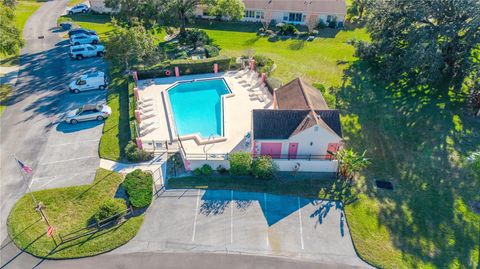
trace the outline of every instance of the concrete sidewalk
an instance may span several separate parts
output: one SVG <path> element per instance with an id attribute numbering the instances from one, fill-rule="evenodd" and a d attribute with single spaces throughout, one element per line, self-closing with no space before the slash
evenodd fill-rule
<path id="1" fill-rule="evenodd" d="M 19 70 L 19 65 L 15 65 L 13 66 L 0 66 L 0 84 L 9 84 L 7 85 L 15 86 L 17 82 Z"/>

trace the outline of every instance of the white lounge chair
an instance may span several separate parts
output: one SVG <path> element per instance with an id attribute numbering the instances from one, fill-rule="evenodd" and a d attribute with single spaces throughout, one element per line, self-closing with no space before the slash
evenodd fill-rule
<path id="1" fill-rule="evenodd" d="M 154 102 L 153 98 L 140 98 L 140 100 L 138 100 L 139 104 L 143 104 L 150 103 Z"/>
<path id="2" fill-rule="evenodd" d="M 153 112 L 147 113 L 145 113 L 141 112 L 141 118 L 144 120 L 155 117 L 156 115 L 157 114 Z"/>
<path id="3" fill-rule="evenodd" d="M 152 102 L 148 102 L 150 103 L 140 103 L 138 104 L 138 108 L 143 109 L 150 108 L 148 107 L 153 107 L 154 105 L 154 103 Z"/>
<path id="4" fill-rule="evenodd" d="M 140 107 L 140 111 L 143 113 L 148 113 L 154 111 L 154 106 L 150 106 L 148 107 Z"/>

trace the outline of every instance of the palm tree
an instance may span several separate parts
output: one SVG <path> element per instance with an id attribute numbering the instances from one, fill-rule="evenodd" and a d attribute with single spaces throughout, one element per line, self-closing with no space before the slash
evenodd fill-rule
<path id="1" fill-rule="evenodd" d="M 357 173 L 366 167 L 371 163 L 370 160 L 365 157 L 366 151 L 361 154 L 356 153 L 351 149 L 346 149 L 344 148 L 334 154 L 336 158 L 339 162 L 339 174 L 344 178 L 350 180 L 354 178 Z"/>

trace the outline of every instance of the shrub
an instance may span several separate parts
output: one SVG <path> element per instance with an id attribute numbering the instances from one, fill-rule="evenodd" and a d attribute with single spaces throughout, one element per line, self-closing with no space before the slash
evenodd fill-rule
<path id="1" fill-rule="evenodd" d="M 176 59 L 188 59 L 188 55 L 187 52 L 183 51 L 181 51 L 177 53 L 174 55 L 175 60 Z"/>
<path id="2" fill-rule="evenodd" d="M 138 149 L 137 145 L 132 141 L 130 141 L 125 148 L 125 153 L 128 160 L 132 162 L 139 162 L 148 161 L 152 159 L 153 159 L 153 153 L 149 152 L 146 151 L 142 149 Z"/>
<path id="3" fill-rule="evenodd" d="M 273 90 L 281 87 L 282 85 L 282 81 L 279 79 L 278 78 L 269 76 L 266 81 L 267 87 L 273 91 Z"/>
<path id="4" fill-rule="evenodd" d="M 182 44 L 190 45 L 191 46 L 195 49 L 200 46 L 202 46 L 212 44 L 212 40 L 205 31 L 197 29 L 187 29 L 185 32 L 180 35 L 179 36 L 179 42 Z"/>
<path id="5" fill-rule="evenodd" d="M 327 25 L 323 20 L 324 19 L 320 19 L 318 24 L 317 27 L 319 29 L 324 29 L 328 26 Z"/>
<path id="6" fill-rule="evenodd" d="M 138 169 L 127 174 L 123 183 L 123 187 L 124 187 L 127 193 L 130 202 L 134 207 L 139 208 L 147 206 L 151 203 L 153 192 L 152 188 L 153 182 L 153 178 L 151 174 Z"/>
<path id="7" fill-rule="evenodd" d="M 296 34 L 297 34 L 298 30 L 297 29 L 294 25 L 290 24 L 283 24 L 279 29 L 278 34 L 284 36 L 292 36 Z"/>
<path id="8" fill-rule="evenodd" d="M 271 37 L 275 35 L 275 32 L 272 30 L 268 30 L 264 33 L 267 35 Z"/>
<path id="9" fill-rule="evenodd" d="M 318 83 L 312 85 L 319 90 L 322 94 L 329 108 L 335 108 L 336 106 L 336 97 L 334 93 L 332 94 L 333 89 L 331 87 L 330 90 L 328 90 L 322 84 Z"/>
<path id="10" fill-rule="evenodd" d="M 337 26 L 337 20 L 338 19 L 334 18 L 328 23 L 328 27 L 332 28 L 336 28 Z"/>
<path id="11" fill-rule="evenodd" d="M 205 45 L 204 47 L 206 55 L 206 57 L 211 58 L 211 57 L 215 57 L 219 55 L 219 48 L 215 46 L 211 45 Z"/>
<path id="12" fill-rule="evenodd" d="M 257 69 L 259 73 L 269 73 L 272 69 L 274 62 L 273 60 L 263 55 L 256 55 L 253 57 L 256 63 Z"/>
<path id="13" fill-rule="evenodd" d="M 179 67 L 181 76 L 182 75 L 212 73 L 214 63 L 218 64 L 219 71 L 226 71 L 230 69 L 231 65 L 235 62 L 235 58 L 220 56 L 216 57 L 199 60 L 177 60 L 173 61 L 168 64 L 161 64 L 149 67 L 138 71 L 139 79 L 145 79 L 152 78 L 165 77 L 165 70 L 170 70 L 172 75 L 175 66 Z"/>
<path id="14" fill-rule="evenodd" d="M 201 171 L 202 175 L 206 176 L 208 176 L 206 177 L 211 176 L 211 175 L 213 171 L 213 170 L 210 165 L 206 164 L 205 164 L 201 167 Z"/>
<path id="15" fill-rule="evenodd" d="M 256 177 L 255 178 L 266 180 L 275 178 L 275 174 L 277 170 L 277 166 L 271 158 L 270 156 L 261 156 L 253 162 L 252 170 L 252 174 Z"/>
<path id="16" fill-rule="evenodd" d="M 115 199 L 114 198 L 110 198 L 102 203 L 97 210 L 97 211 L 94 216 L 94 219 L 98 222 L 107 219 L 116 215 L 126 210 L 127 208 L 124 200 L 119 198 Z"/>
<path id="17" fill-rule="evenodd" d="M 202 170 L 199 168 L 197 168 L 193 170 L 194 175 L 197 176 L 201 176 L 202 174 Z"/>
<path id="18" fill-rule="evenodd" d="M 303 32 L 298 32 L 298 36 L 301 38 L 305 38 L 309 36 L 310 35 L 309 32 L 305 32 L 307 31 Z"/>
<path id="19" fill-rule="evenodd" d="M 252 157 L 249 152 L 240 151 L 238 152 L 231 153 L 229 158 L 230 168 L 230 174 L 234 176 L 243 176 L 248 175 L 251 173 L 251 169 L 253 161 Z"/>
<path id="20" fill-rule="evenodd" d="M 216 170 L 217 170 L 217 171 L 220 175 L 224 175 L 228 173 L 228 169 L 227 169 L 221 165 L 219 165 Z"/>

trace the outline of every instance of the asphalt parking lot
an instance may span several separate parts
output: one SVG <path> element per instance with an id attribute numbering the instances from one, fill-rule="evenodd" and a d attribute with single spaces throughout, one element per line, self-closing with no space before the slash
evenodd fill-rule
<path id="1" fill-rule="evenodd" d="M 69 92 L 67 84 L 61 84 L 56 90 L 57 94 L 51 97 L 54 101 L 50 102 L 57 107 L 55 107 L 56 114 L 51 119 L 51 125 L 47 134 L 47 141 L 39 162 L 35 168 L 30 186 L 32 190 L 36 190 L 85 184 L 89 183 L 94 179 L 95 171 L 99 164 L 98 148 L 103 126 L 103 122 L 97 121 L 81 122 L 75 125 L 68 124 L 62 121 L 63 114 L 84 104 L 101 102 L 105 101 L 107 91 L 96 90 L 83 92 L 76 94 Z M 64 47 L 66 71 L 67 78 L 63 81 L 72 81 L 79 77 L 82 73 L 93 71 L 100 71 L 107 72 L 107 65 L 102 58 L 97 57 L 80 60 L 71 60 L 68 56 L 68 41 L 64 40 L 58 44 Z"/>
<path id="2" fill-rule="evenodd" d="M 129 243 L 113 252 L 115 253 L 140 252 L 181 252 L 185 251 L 261 255 L 270 255 L 360 266 L 367 266 L 356 256 L 340 202 L 305 199 L 297 197 L 281 196 L 263 193 L 211 190 L 166 190 L 149 208 L 143 225 L 137 236 Z"/>

